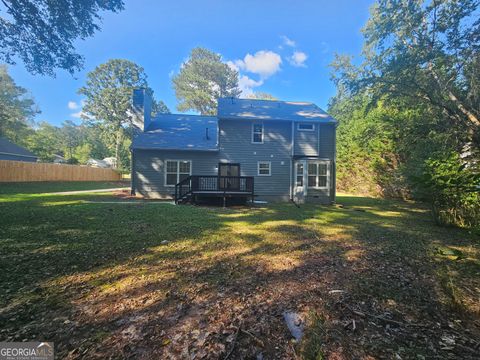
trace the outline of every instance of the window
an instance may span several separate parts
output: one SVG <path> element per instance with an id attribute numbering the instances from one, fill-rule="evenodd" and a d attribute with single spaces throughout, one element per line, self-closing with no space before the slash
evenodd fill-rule
<path id="1" fill-rule="evenodd" d="M 191 161 L 187 160 L 166 160 L 165 183 L 166 186 L 175 186 L 179 182 L 191 175 Z"/>
<path id="2" fill-rule="evenodd" d="M 297 127 L 299 131 L 314 131 L 314 124 L 308 123 L 298 123 L 298 125 Z"/>
<path id="3" fill-rule="evenodd" d="M 258 176 L 271 176 L 271 162 L 265 161 L 262 161 L 258 162 Z"/>
<path id="4" fill-rule="evenodd" d="M 315 163 L 309 162 L 308 165 L 308 187 L 315 188 L 323 189 L 328 188 L 329 166 L 329 162 L 323 161 L 325 162 L 313 162 Z"/>
<path id="5" fill-rule="evenodd" d="M 303 186 L 303 175 L 304 167 L 303 163 L 297 163 L 296 166 L 296 186 L 301 187 Z"/>
<path id="6" fill-rule="evenodd" d="M 263 124 L 252 124 L 252 143 L 256 143 L 259 144 L 263 143 L 263 135 L 264 131 Z"/>

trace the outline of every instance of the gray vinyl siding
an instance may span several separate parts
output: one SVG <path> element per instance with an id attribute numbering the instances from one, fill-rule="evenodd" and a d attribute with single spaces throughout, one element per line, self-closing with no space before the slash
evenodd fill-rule
<path id="1" fill-rule="evenodd" d="M 318 155 L 320 158 L 331 159 L 335 159 L 335 135 L 336 129 L 334 124 L 321 124 L 319 131 L 319 137 L 320 141 L 319 142 Z"/>
<path id="2" fill-rule="evenodd" d="M 188 160 L 192 161 L 192 174 L 203 175 L 217 175 L 218 157 L 218 152 L 212 152 L 188 151 L 166 150 L 134 150 L 133 157 L 134 170 L 132 174 L 133 187 L 137 193 L 148 197 L 157 198 L 170 197 L 175 193 L 175 188 L 170 186 L 165 186 L 165 164 L 166 160 Z"/>
<path id="3" fill-rule="evenodd" d="M 219 152 L 184 150 L 134 150 L 132 160 L 132 186 L 136 192 L 145 196 L 156 198 L 171 197 L 175 191 L 174 187 L 165 186 L 165 160 L 192 160 L 192 175 L 217 175 L 219 162 L 240 163 L 241 176 L 254 176 L 256 199 L 269 201 L 288 200 L 290 196 L 290 169 L 293 183 L 295 174 L 292 159 L 292 123 L 288 121 L 257 121 L 220 119 L 218 124 L 219 128 Z M 314 160 L 319 158 L 330 160 L 330 189 L 326 190 L 308 188 L 306 200 L 323 203 L 332 203 L 335 198 L 335 126 L 328 124 L 315 124 L 315 131 L 299 131 L 295 122 L 294 127 L 295 149 L 295 160 L 306 156 Z M 252 144 L 252 123 L 263 123 L 264 135 L 262 144 Z M 257 176 L 258 161 L 267 161 L 271 163 L 271 176 Z"/>
<path id="4" fill-rule="evenodd" d="M 295 147 L 295 155 L 300 156 L 318 156 L 318 146 L 319 148 L 318 139 L 318 132 L 319 124 L 313 124 L 315 130 L 311 131 L 299 130 L 298 127 L 298 123 L 294 123 L 294 129 Z"/>
<path id="5" fill-rule="evenodd" d="M 279 121 L 252 121 L 220 120 L 219 125 L 220 132 L 219 136 L 220 160 L 226 162 L 241 163 L 241 176 L 254 176 L 255 193 L 258 199 L 273 200 L 277 200 L 288 199 L 290 194 L 290 184 L 289 179 L 291 155 L 291 123 Z M 264 133 L 263 144 L 252 144 L 252 123 L 263 123 Z M 258 161 L 267 161 L 271 163 L 271 176 L 258 176 L 257 171 Z"/>

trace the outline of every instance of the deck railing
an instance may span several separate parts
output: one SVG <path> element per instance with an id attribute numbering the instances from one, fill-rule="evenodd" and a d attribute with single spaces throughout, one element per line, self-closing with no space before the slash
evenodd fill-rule
<path id="1" fill-rule="evenodd" d="M 253 196 L 254 194 L 254 177 L 248 176 L 226 176 L 204 175 L 191 175 L 178 183 L 175 187 L 175 201 L 176 203 L 191 194 L 197 193 L 212 194 L 235 195 L 235 194 Z"/>

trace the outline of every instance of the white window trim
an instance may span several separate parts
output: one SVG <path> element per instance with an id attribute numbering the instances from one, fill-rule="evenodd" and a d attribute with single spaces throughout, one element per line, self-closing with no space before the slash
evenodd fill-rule
<path id="1" fill-rule="evenodd" d="M 257 164 L 257 176 L 271 176 L 272 174 L 271 161 L 258 161 Z M 269 174 L 261 174 L 260 171 L 260 164 L 268 164 L 269 166 Z"/>
<path id="2" fill-rule="evenodd" d="M 178 185 L 180 175 L 180 171 L 179 163 L 182 162 L 189 162 L 190 164 L 190 170 L 189 174 L 191 177 L 192 173 L 192 160 L 184 160 L 170 159 L 166 159 L 164 162 L 164 186 L 167 187 L 175 187 L 176 183 L 175 185 L 168 185 L 167 182 L 167 162 L 177 162 L 177 182 L 176 182 Z"/>
<path id="3" fill-rule="evenodd" d="M 330 161 L 326 160 L 322 160 L 320 161 L 308 161 L 307 163 L 307 167 L 306 171 L 307 179 L 306 187 L 312 189 L 324 190 L 328 190 L 330 187 Z M 321 187 L 318 186 L 318 177 L 321 176 L 325 176 L 323 175 L 318 175 L 318 164 L 326 164 L 327 166 L 326 179 L 327 177 L 326 185 Z M 317 164 L 317 168 L 316 181 L 316 186 L 309 186 L 308 183 L 308 177 L 314 175 L 310 175 L 308 171 L 308 165 L 310 164 Z"/>
<path id="4" fill-rule="evenodd" d="M 296 188 L 301 187 L 305 189 L 306 188 L 304 179 L 304 175 L 305 169 L 303 169 L 302 173 L 300 174 L 298 172 L 298 166 L 300 163 L 303 167 L 306 165 L 302 162 L 295 162 L 294 167 L 295 165 L 295 174 L 294 185 Z M 301 176 L 303 185 L 297 185 L 297 178 L 300 176 Z"/>
<path id="5" fill-rule="evenodd" d="M 251 126 L 251 143 L 254 144 L 262 144 L 264 143 L 264 139 L 265 133 L 264 125 L 263 123 L 253 122 Z M 262 138 L 261 142 L 255 142 L 254 139 L 254 129 L 255 125 L 261 125 L 262 129 L 261 138 Z"/>
<path id="6" fill-rule="evenodd" d="M 297 123 L 297 130 L 300 131 L 306 131 L 311 132 L 315 131 L 315 124 L 311 123 L 310 123 L 300 122 L 302 123 Z M 302 129 L 301 130 L 300 125 L 310 125 L 313 127 L 310 129 Z"/>

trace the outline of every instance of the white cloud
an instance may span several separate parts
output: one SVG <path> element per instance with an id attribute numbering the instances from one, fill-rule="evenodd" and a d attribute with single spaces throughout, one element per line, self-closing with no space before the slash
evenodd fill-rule
<path id="1" fill-rule="evenodd" d="M 296 46 L 296 42 L 288 38 L 287 36 L 283 35 L 281 37 L 283 41 L 283 43 L 287 46 L 294 47 Z"/>
<path id="2" fill-rule="evenodd" d="M 68 106 L 69 109 L 74 110 L 79 110 L 79 111 L 71 113 L 70 116 L 74 118 L 79 119 L 87 116 L 83 111 L 83 109 L 82 109 L 85 103 L 85 100 L 81 100 L 80 102 L 69 101 Z"/>
<path id="3" fill-rule="evenodd" d="M 295 51 L 292 56 L 288 58 L 289 62 L 294 66 L 299 67 L 306 67 L 305 61 L 306 61 L 308 57 L 306 53 L 299 51 Z"/>
<path id="4" fill-rule="evenodd" d="M 70 110 L 75 110 L 79 108 L 80 108 L 81 105 L 74 101 L 69 101 L 67 105 Z"/>
<path id="5" fill-rule="evenodd" d="M 82 118 L 83 113 L 84 115 L 83 111 L 77 111 L 79 112 L 71 113 L 70 115 L 71 117 L 76 118 Z"/>
<path id="6" fill-rule="evenodd" d="M 240 94 L 244 97 L 246 97 L 254 93 L 253 88 L 259 87 L 263 84 L 263 80 L 256 81 L 252 79 L 245 75 L 241 75 L 239 78 L 239 87 L 242 93 Z"/>
<path id="7" fill-rule="evenodd" d="M 234 62 L 235 61 L 227 61 L 226 64 L 233 70 L 239 72 L 240 70 L 240 69 L 236 64 L 235 62 L 237 61 L 241 61 L 242 60 L 237 60 Z"/>
<path id="8" fill-rule="evenodd" d="M 233 68 L 245 70 L 245 71 L 260 75 L 263 80 L 271 76 L 280 70 L 280 66 L 282 62 L 281 56 L 273 51 L 262 50 L 257 52 L 253 55 L 249 54 L 246 55 L 243 60 L 235 60 L 233 63 L 229 61 L 229 66 Z"/>

